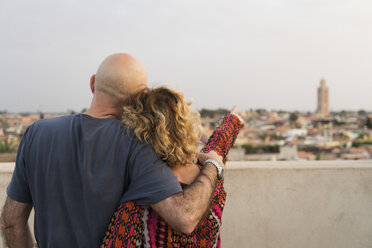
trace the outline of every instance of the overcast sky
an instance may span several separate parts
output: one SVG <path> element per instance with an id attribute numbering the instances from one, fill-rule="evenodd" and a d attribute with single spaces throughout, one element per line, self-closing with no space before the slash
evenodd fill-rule
<path id="1" fill-rule="evenodd" d="M 168 85 L 184 92 L 188 99 L 192 99 L 196 108 L 229 108 L 236 103 L 241 110 L 256 108 L 315 111 L 316 105 L 316 89 L 321 78 L 325 78 L 330 89 L 330 106 L 332 110 L 351 109 L 372 109 L 372 0 L 207 0 L 108 0 L 102 1 L 0 0 L 0 110 L 17 111 L 65 111 L 69 109 L 79 110 L 90 105 L 91 95 L 89 88 L 89 79 L 105 56 L 115 52 L 129 52 L 141 60 L 148 68 L 150 85 Z"/>

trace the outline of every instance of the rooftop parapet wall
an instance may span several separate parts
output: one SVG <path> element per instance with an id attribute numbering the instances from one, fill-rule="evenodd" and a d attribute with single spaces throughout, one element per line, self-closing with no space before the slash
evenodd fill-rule
<path id="1" fill-rule="evenodd" d="M 222 236 L 222 247 L 287 248 L 367 248 L 372 247 L 372 160 L 367 161 L 333 161 L 319 162 L 315 161 L 295 162 L 228 162 L 225 183 L 225 187 L 228 195 L 225 210 L 223 215 Z M 0 163 L 0 202 L 2 207 L 6 194 L 6 187 L 9 182 L 14 165 L 10 163 Z"/>
<path id="2" fill-rule="evenodd" d="M 222 228 L 222 241 L 223 247 L 287 248 L 363 248 L 372 247 L 372 160 L 367 161 L 289 162 L 234 162 L 229 164 L 229 169 L 226 173 L 225 189 L 228 193 Z"/>

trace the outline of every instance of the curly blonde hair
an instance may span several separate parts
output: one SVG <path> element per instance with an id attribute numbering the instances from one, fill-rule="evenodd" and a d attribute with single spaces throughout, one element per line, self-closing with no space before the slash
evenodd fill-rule
<path id="1" fill-rule="evenodd" d="M 197 147 L 199 143 L 200 125 L 200 116 L 198 112 L 190 108 L 191 103 L 186 102 L 183 94 L 165 87 L 160 87 L 151 89 L 147 88 L 131 96 L 123 108 L 123 112 L 122 121 L 123 125 L 131 129 L 140 140 L 145 142 L 151 144 L 156 154 L 171 167 L 178 165 L 187 165 L 196 162 L 198 155 Z"/>

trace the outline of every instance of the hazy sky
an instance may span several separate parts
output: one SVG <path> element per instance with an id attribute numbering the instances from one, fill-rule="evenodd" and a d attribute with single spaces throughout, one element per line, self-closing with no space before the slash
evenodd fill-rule
<path id="1" fill-rule="evenodd" d="M 130 52 L 138 58 L 147 66 L 151 85 L 169 85 L 184 92 L 188 99 L 192 99 L 196 108 L 229 107 L 236 103 L 242 111 L 254 108 L 297 110 L 316 110 L 316 89 L 321 78 L 325 78 L 330 89 L 330 106 L 332 110 L 351 109 L 372 109 L 372 0 L 366 0 L 205 0 L 128 0 L 82 1 L 0 0 L 0 110 L 17 111 L 65 111 L 69 109 L 79 110 L 90 105 L 91 95 L 89 88 L 89 79 L 104 57 L 114 52 Z"/>

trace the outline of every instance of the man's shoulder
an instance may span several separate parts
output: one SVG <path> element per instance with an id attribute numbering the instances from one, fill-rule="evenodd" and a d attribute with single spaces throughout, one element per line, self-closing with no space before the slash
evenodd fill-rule
<path id="1" fill-rule="evenodd" d="M 31 135 L 32 136 L 37 133 L 41 134 L 47 132 L 47 133 L 54 132 L 58 130 L 63 130 L 67 128 L 71 127 L 71 124 L 76 117 L 76 115 L 69 115 L 65 116 L 60 116 L 52 118 L 42 119 L 36 121 L 27 127 L 25 134 L 29 136 Z"/>
<path id="2" fill-rule="evenodd" d="M 43 119 L 38 120 L 33 123 L 28 127 L 31 129 L 36 129 L 34 128 L 53 126 L 67 124 L 65 123 L 70 122 L 74 119 L 76 119 L 77 115 L 67 115 L 65 116 L 60 116 L 51 118 Z"/>

